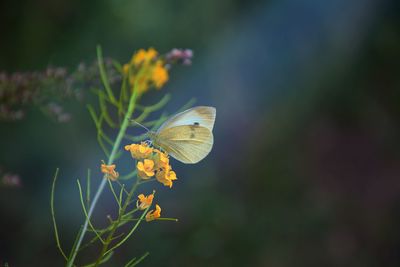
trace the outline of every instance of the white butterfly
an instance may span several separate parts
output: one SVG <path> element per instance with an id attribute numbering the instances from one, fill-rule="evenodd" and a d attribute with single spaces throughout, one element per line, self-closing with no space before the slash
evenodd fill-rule
<path id="1" fill-rule="evenodd" d="M 177 114 L 173 116 L 163 123 L 157 131 L 149 131 L 148 135 L 152 140 L 154 145 L 160 147 L 177 160 L 187 164 L 193 164 L 198 162 L 207 156 L 211 150 L 213 145 L 213 134 L 212 132 L 216 116 L 216 109 L 213 107 L 201 106 L 197 106 Z"/>

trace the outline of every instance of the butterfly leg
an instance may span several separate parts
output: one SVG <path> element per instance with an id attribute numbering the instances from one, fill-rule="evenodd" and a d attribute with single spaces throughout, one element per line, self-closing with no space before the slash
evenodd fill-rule
<path id="1" fill-rule="evenodd" d="M 159 150 L 163 153 L 167 154 L 168 156 L 168 152 L 160 146 L 156 144 L 153 145 L 153 146 L 158 148 L 158 150 Z"/>

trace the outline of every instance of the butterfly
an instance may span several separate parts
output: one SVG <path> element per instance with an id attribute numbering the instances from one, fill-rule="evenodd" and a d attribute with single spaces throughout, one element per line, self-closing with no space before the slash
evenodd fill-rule
<path id="1" fill-rule="evenodd" d="M 148 135 L 154 145 L 160 147 L 171 156 L 181 162 L 188 164 L 193 164 L 199 162 L 209 154 L 213 146 L 213 135 L 212 131 L 214 126 L 216 115 L 216 108 L 205 106 L 197 106 L 174 115 L 162 124 L 157 131 L 148 131 Z"/>

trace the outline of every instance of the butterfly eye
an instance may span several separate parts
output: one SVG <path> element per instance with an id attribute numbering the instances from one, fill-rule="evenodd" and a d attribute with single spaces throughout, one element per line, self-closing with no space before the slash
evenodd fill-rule
<path id="1" fill-rule="evenodd" d="M 194 122 L 195 127 L 196 126 L 199 126 L 199 122 Z"/>

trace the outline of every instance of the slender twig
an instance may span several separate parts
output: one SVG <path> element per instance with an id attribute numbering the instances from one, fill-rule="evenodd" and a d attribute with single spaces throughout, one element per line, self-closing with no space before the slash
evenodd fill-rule
<path id="1" fill-rule="evenodd" d="M 86 203 L 88 208 L 90 204 L 90 190 L 91 186 L 90 184 L 91 180 L 90 182 L 91 176 L 91 171 L 89 168 L 87 174 L 87 179 L 86 194 Z"/>
<path id="2" fill-rule="evenodd" d="M 117 203 L 119 208 L 119 213 L 121 210 L 121 204 L 118 197 L 117 196 L 111 181 L 109 180 L 108 179 L 108 183 L 111 191 Z"/>
<path id="3" fill-rule="evenodd" d="M 107 77 L 106 72 L 104 65 L 101 46 L 100 48 L 99 44 L 97 47 L 97 54 L 98 64 L 100 72 L 101 79 L 105 89 L 109 97 L 109 98 L 113 104 L 117 104 L 117 102 L 114 96 L 110 86 L 109 81 Z"/>
<path id="4" fill-rule="evenodd" d="M 103 258 L 101 262 L 99 263 L 104 263 L 108 261 L 112 256 L 113 253 L 110 253 L 107 257 Z M 87 264 L 89 265 L 85 265 L 82 267 L 93 267 L 93 264 Z"/>
<path id="5" fill-rule="evenodd" d="M 123 207 L 121 208 L 121 212 L 119 213 L 118 218 L 114 223 L 112 230 L 110 232 L 107 237 L 105 244 L 103 244 L 103 247 L 99 257 L 98 258 L 93 267 L 97 267 L 100 263 L 103 258 L 112 251 L 107 249 L 113 239 L 113 236 L 119 225 L 121 221 L 122 217 L 122 216 L 125 212 L 125 211 L 129 204 L 131 199 L 139 184 L 139 179 L 137 179 L 135 184 L 132 187 L 129 193 L 129 194 L 125 200 Z M 146 211 L 148 210 L 147 208 Z"/>
<path id="6" fill-rule="evenodd" d="M 156 178 L 152 178 L 147 180 L 143 180 L 138 184 L 142 184 L 154 181 L 156 180 Z"/>
<path id="7" fill-rule="evenodd" d="M 137 105 L 137 109 L 143 111 L 149 112 L 153 112 L 160 109 L 161 108 L 166 104 L 167 104 L 170 99 L 171 99 L 171 95 L 169 94 L 165 94 L 164 97 L 159 100 L 159 102 L 155 103 L 155 104 L 147 106 Z"/>
<path id="8" fill-rule="evenodd" d="M 125 220 L 127 220 L 124 218 L 130 217 L 134 213 L 140 209 L 136 208 L 122 215 L 122 219 Z"/>
<path id="9" fill-rule="evenodd" d="M 99 100 L 99 105 L 101 110 L 101 114 L 104 115 L 104 118 L 108 125 L 112 128 L 116 128 L 117 126 L 118 125 L 114 122 L 109 113 L 108 110 L 106 102 L 106 94 L 101 91 L 100 91 L 98 96 Z"/>
<path id="10" fill-rule="evenodd" d="M 59 170 L 59 168 L 57 168 L 54 176 L 51 193 L 51 202 L 50 200 L 52 218 L 53 222 L 55 237 L 57 245 L 58 248 L 63 257 L 67 260 L 68 259 L 66 255 L 61 247 L 60 241 L 59 239 L 58 230 L 55 217 L 54 206 L 54 197 L 55 185 L 57 178 Z"/>
<path id="11" fill-rule="evenodd" d="M 126 175 L 122 176 L 119 177 L 119 180 L 127 180 L 132 178 L 136 176 L 137 172 L 136 168 L 134 171 Z"/>
<path id="12" fill-rule="evenodd" d="M 136 258 L 135 256 L 134 258 L 133 258 L 125 265 L 124 266 L 124 267 L 128 267 L 133 266 L 131 265 L 135 262 Z"/>
<path id="13" fill-rule="evenodd" d="M 125 185 L 122 185 L 120 190 L 119 197 L 119 202 L 120 204 L 118 205 L 121 205 L 123 197 L 123 193 L 125 188 L 124 189 Z"/>
<path id="14" fill-rule="evenodd" d="M 125 188 L 125 184 L 123 184 L 118 180 L 116 180 L 117 184 L 119 185 L 122 190 L 123 188 L 123 190 L 127 196 L 129 194 L 127 190 Z"/>
<path id="15" fill-rule="evenodd" d="M 79 180 L 77 180 L 78 187 L 79 189 L 80 197 L 82 208 L 84 212 L 87 222 L 88 220 L 89 225 L 94 233 L 96 234 L 102 243 L 104 243 L 104 241 L 99 234 L 92 224 L 89 217 L 88 216 L 84 203 L 83 197 L 82 190 Z"/>
<path id="16" fill-rule="evenodd" d="M 178 222 L 178 219 L 174 218 L 158 218 L 155 220 L 160 221 L 173 221 Z M 137 219 L 123 219 L 126 221 L 145 221 L 145 219 L 140 219 L 141 218 Z"/>
<path id="17" fill-rule="evenodd" d="M 130 98 L 127 113 L 126 113 L 120 129 L 108 160 L 108 165 L 111 165 L 115 159 L 115 157 L 120 148 L 121 142 L 129 125 L 129 121 L 133 113 L 137 96 L 137 88 L 134 88 L 133 92 Z M 103 179 L 99 186 L 97 190 L 90 206 L 87 218 L 83 226 L 82 230 L 79 234 L 79 237 L 76 245 L 71 252 L 71 256 L 66 266 L 67 267 L 72 267 L 81 244 L 86 233 L 88 228 L 89 221 L 95 208 L 99 198 L 103 191 L 107 182 L 107 179 Z M 137 85 L 134 86 L 137 87 Z"/>
<path id="18" fill-rule="evenodd" d="M 137 265 L 138 264 L 147 257 L 150 253 L 148 252 L 147 251 L 144 255 L 131 265 L 128 267 L 133 267 Z"/>

